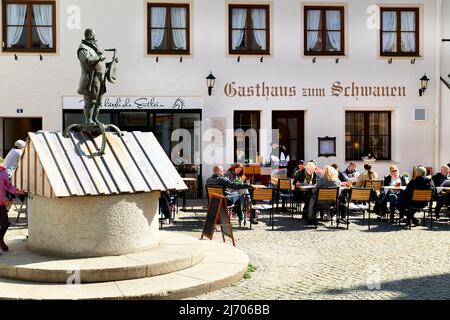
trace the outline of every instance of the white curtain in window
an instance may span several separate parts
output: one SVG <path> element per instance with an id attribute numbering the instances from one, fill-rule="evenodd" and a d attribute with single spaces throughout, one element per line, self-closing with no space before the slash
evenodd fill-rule
<path id="1" fill-rule="evenodd" d="M 247 11 L 246 9 L 233 9 L 232 12 L 232 49 L 234 50 L 238 48 L 241 44 L 244 36 L 244 30 L 235 30 L 238 29 L 244 29 L 246 25 Z"/>
<path id="2" fill-rule="evenodd" d="M 172 28 L 177 28 L 172 30 L 174 44 L 177 49 L 183 49 L 183 50 L 187 49 L 186 36 L 186 8 L 171 8 L 171 20 Z M 177 29 L 181 27 L 183 29 Z"/>
<path id="3" fill-rule="evenodd" d="M 307 13 L 307 29 L 310 30 L 318 30 L 319 28 L 321 13 L 321 11 L 317 10 L 308 10 Z M 318 41 L 319 32 L 317 31 L 308 31 L 307 34 L 307 51 L 309 51 L 315 47 Z"/>
<path id="4" fill-rule="evenodd" d="M 401 36 L 402 40 L 402 51 L 405 52 L 415 52 L 416 46 L 415 39 L 415 35 L 416 35 L 414 31 L 416 31 L 415 20 L 415 12 L 402 12 L 401 15 L 401 27 L 402 31 L 412 31 L 410 32 L 402 32 Z"/>
<path id="5" fill-rule="evenodd" d="M 7 4 L 6 10 L 7 20 L 7 25 L 9 26 L 7 29 L 7 47 L 10 48 L 19 42 L 23 32 L 26 14 L 26 5 Z"/>
<path id="6" fill-rule="evenodd" d="M 330 11 L 326 11 L 326 20 L 327 30 L 341 30 L 341 20 L 340 11 L 334 10 Z M 328 31 L 327 34 L 328 39 L 330 47 L 326 49 L 333 51 L 340 51 L 341 49 L 341 32 L 337 31 Z"/>
<path id="7" fill-rule="evenodd" d="M 382 40 L 383 46 L 382 51 L 385 52 L 395 52 L 396 50 L 396 42 L 397 32 L 396 34 L 397 19 L 396 12 L 383 12 L 383 21 L 382 30 L 385 31 L 395 31 L 393 32 L 384 32 L 382 33 L 383 41 Z"/>
<path id="8" fill-rule="evenodd" d="M 161 46 L 164 36 L 166 21 L 166 8 L 157 7 L 153 7 L 151 10 L 151 49 L 155 49 Z M 157 28 L 159 29 L 154 29 Z"/>
<path id="9" fill-rule="evenodd" d="M 253 27 L 255 29 L 265 29 L 263 30 L 253 30 L 253 32 L 255 39 L 256 43 L 261 47 L 261 50 L 266 50 L 267 46 L 266 41 L 267 43 L 266 36 L 266 10 L 264 9 L 252 9 L 251 11 Z"/>
<path id="10" fill-rule="evenodd" d="M 52 26 L 53 24 L 52 17 L 53 19 L 52 9 L 52 5 L 33 5 L 33 10 L 36 26 Z M 42 43 L 50 48 L 53 48 L 53 27 L 36 27 L 40 39 Z"/>

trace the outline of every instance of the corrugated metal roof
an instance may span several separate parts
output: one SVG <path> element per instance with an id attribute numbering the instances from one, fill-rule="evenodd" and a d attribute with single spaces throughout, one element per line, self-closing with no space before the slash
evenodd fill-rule
<path id="1" fill-rule="evenodd" d="M 186 185 L 152 133 L 134 132 L 123 132 L 122 138 L 116 133 L 107 132 L 105 154 L 100 154 L 102 136 L 96 136 L 86 133 L 69 132 L 69 138 L 64 138 L 60 132 L 40 132 L 38 133 L 29 133 L 29 139 L 17 171 L 14 178 L 16 186 L 32 194 L 59 198 L 63 197 L 104 195 L 134 193 L 173 190 L 187 190 Z"/>

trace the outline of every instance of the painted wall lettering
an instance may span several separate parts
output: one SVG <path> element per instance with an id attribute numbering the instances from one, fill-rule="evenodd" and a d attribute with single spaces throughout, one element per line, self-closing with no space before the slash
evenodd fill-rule
<path id="1" fill-rule="evenodd" d="M 346 84 L 339 81 L 334 81 L 329 88 L 300 87 L 298 91 L 296 86 L 270 85 L 265 81 L 250 86 L 238 84 L 234 81 L 226 84 L 224 88 L 224 92 L 227 97 L 234 98 L 259 97 L 272 98 L 295 97 L 298 95 L 302 97 L 325 97 L 329 96 L 334 97 L 355 98 L 362 97 L 406 97 L 406 87 L 399 85 L 361 85 L 356 82 L 352 82 Z"/>

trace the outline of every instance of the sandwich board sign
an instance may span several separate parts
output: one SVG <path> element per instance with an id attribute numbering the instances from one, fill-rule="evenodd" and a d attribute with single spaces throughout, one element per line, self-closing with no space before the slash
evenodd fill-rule
<path id="1" fill-rule="evenodd" d="M 220 226 L 223 239 L 225 243 L 225 236 L 226 236 L 232 239 L 233 246 L 236 246 L 231 223 L 230 218 L 228 212 L 227 205 L 225 197 L 212 194 L 210 198 L 207 214 L 204 225 L 201 240 L 205 236 L 211 240 L 212 240 L 216 226 Z"/>

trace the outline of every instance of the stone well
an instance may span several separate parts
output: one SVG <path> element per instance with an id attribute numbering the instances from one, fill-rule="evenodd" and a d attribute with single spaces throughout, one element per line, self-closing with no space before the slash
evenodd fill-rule
<path id="1" fill-rule="evenodd" d="M 14 183 L 18 189 L 26 191 L 29 195 L 28 206 L 29 238 L 28 247 L 30 251 L 44 255 L 71 258 L 87 258 L 124 255 L 151 249 L 159 245 L 158 231 L 160 198 L 162 192 L 187 190 L 187 187 L 153 134 L 146 132 L 107 132 L 103 135 L 98 135 L 91 132 L 68 132 L 66 137 L 60 132 L 43 132 L 29 134 L 29 138 L 13 178 Z"/>
<path id="2" fill-rule="evenodd" d="M 134 194 L 87 197 L 76 197 L 57 199 L 52 199 L 34 195 L 29 200 L 29 250 L 38 253 L 46 255 L 68 257 L 93 257 L 121 255 L 149 249 L 158 245 L 158 214 L 159 192 Z"/>

